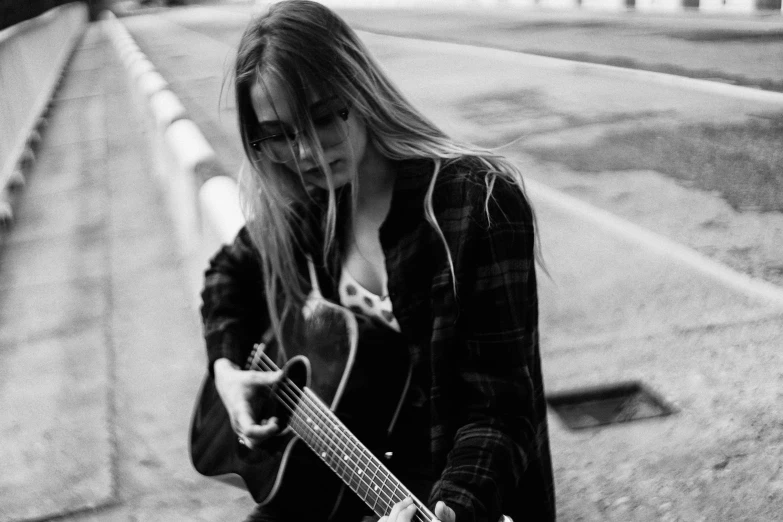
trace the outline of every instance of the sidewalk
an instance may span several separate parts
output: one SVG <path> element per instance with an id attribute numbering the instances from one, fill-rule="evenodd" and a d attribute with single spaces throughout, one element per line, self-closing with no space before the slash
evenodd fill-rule
<path id="1" fill-rule="evenodd" d="M 151 172 L 147 146 L 125 83 L 125 76 L 98 24 L 90 24 L 55 98 L 28 183 L 20 197 L 16 223 L 7 235 L 0 253 L 0 416 L 0 521 L 47 520 L 52 517 L 64 520 L 155 521 L 238 520 L 251 509 L 246 493 L 200 478 L 191 468 L 186 446 L 190 412 L 205 363 L 198 316 L 189 299 L 169 217 Z"/>
<path id="2" fill-rule="evenodd" d="M 0 483 L 0 520 L 12 520 L 35 517 L 108 505 L 115 501 L 114 452 L 111 412 L 114 404 L 110 368 L 114 354 L 109 328 L 111 313 L 111 187 L 107 177 L 106 100 L 101 94 L 107 78 L 99 71 L 107 59 L 93 30 L 84 37 L 50 111 L 34 166 L 20 200 L 15 224 L 2 245 L 0 272 L 0 365 L 3 374 L 0 397 L 0 429 L 4 450 L 0 455 L 0 468 L 4 470 Z"/>

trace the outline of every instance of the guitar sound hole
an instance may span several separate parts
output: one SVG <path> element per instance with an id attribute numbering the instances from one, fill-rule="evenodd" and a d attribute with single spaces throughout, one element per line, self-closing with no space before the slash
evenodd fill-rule
<path id="1" fill-rule="evenodd" d="M 283 369 L 284 377 L 280 383 L 273 391 L 275 410 L 274 414 L 278 419 L 278 424 L 282 430 L 288 426 L 292 412 L 299 403 L 302 391 L 307 384 L 308 380 L 309 369 L 307 359 L 303 357 L 296 357 L 287 363 Z"/>

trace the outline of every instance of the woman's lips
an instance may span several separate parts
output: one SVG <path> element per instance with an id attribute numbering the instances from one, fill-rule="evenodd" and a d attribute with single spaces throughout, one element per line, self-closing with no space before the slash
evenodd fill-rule
<path id="1" fill-rule="evenodd" d="M 320 177 L 321 175 L 321 166 L 317 166 L 303 171 L 302 173 L 304 176 L 311 177 L 315 176 Z M 341 160 L 334 160 L 328 164 L 330 169 L 334 170 L 336 166 Z"/>
<path id="2" fill-rule="evenodd" d="M 313 186 L 326 189 L 328 185 L 325 175 L 318 166 L 313 168 L 309 169 L 302 172 L 302 176 L 306 185 Z M 329 167 L 334 175 L 342 160 L 338 159 L 329 163 Z"/>

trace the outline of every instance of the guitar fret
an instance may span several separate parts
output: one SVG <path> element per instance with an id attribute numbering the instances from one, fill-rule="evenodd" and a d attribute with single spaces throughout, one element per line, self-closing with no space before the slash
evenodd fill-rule
<path id="1" fill-rule="evenodd" d="M 388 512 L 395 503 L 404 499 L 407 495 L 399 495 L 400 489 L 395 483 L 389 484 L 389 480 L 393 478 L 374 456 L 356 442 L 351 440 L 352 435 L 346 433 L 345 428 L 332 422 L 335 436 L 329 439 L 321 435 L 328 430 L 320 427 L 316 431 L 317 421 L 310 415 L 306 415 L 298 404 L 289 423 L 300 438 L 335 471 L 348 486 L 353 490 L 379 514 Z M 367 473 L 361 472 L 359 459 L 364 459 L 364 467 L 373 466 L 373 478 L 369 483 L 363 478 Z M 378 486 L 377 481 L 379 474 L 383 480 L 382 486 Z M 315 411 L 316 416 L 324 416 L 323 412 Z M 379 502 L 384 509 L 378 511 Z M 372 502 L 368 501 L 372 496 Z"/>
<path id="2" fill-rule="evenodd" d="M 304 420 L 304 415 L 298 407 L 295 413 L 298 413 L 300 429 L 297 433 L 303 441 L 311 447 L 315 453 L 321 457 L 324 462 L 341 475 L 339 471 L 340 459 L 336 457 L 334 450 L 328 443 L 329 441 L 323 437 L 315 436 L 313 427 L 315 425 L 311 418 L 307 417 L 308 422 Z"/>
<path id="3" fill-rule="evenodd" d="M 386 512 L 390 511 L 392 506 L 394 503 L 393 499 L 393 495 L 390 491 L 389 495 L 389 500 L 387 501 L 385 506 L 384 509 Z M 387 485 L 388 475 L 384 477 L 384 482 L 382 488 L 383 491 L 386 491 Z"/>
<path id="4" fill-rule="evenodd" d="M 371 507 L 375 511 L 379 500 L 378 491 L 379 493 L 379 488 L 377 484 L 378 467 L 376 465 L 373 473 L 372 479 L 370 481 L 371 486 L 372 486 L 371 490 L 368 490 L 368 496 L 364 499 L 366 502 L 371 494 L 373 499 Z"/>
<path id="5" fill-rule="evenodd" d="M 331 437 L 320 436 L 319 434 L 329 430 L 319 427 L 311 416 L 306 416 L 301 410 L 298 404 L 293 416 L 299 417 L 300 430 L 294 430 L 306 444 L 308 444 L 319 457 L 328 465 L 346 482 L 349 477 L 348 472 L 350 468 L 342 457 L 345 453 L 335 442 Z M 319 435 L 315 435 L 315 427 L 318 427 Z"/>
<path id="6" fill-rule="evenodd" d="M 373 490 L 372 492 L 374 496 L 373 502 L 371 507 L 374 513 L 375 512 L 380 498 L 378 494 L 380 489 L 377 483 L 377 479 L 378 471 L 381 469 L 376 465 L 373 472 L 373 476 L 371 482 Z M 366 497 L 364 501 L 367 501 Z"/>
<path id="7" fill-rule="evenodd" d="M 369 479 L 365 493 L 362 498 L 367 502 L 370 497 L 376 494 L 376 492 L 372 486 L 374 486 L 377 475 L 378 468 L 375 464 L 372 459 L 372 454 L 368 457 L 365 455 L 367 459 L 367 463 L 365 465 L 365 469 L 369 469 L 372 465 L 372 478 Z M 377 499 L 373 499 L 373 511 L 377 500 Z"/>
<path id="8" fill-rule="evenodd" d="M 364 497 L 364 481 L 361 475 L 361 464 L 356 455 L 355 448 L 351 445 L 349 440 L 342 434 L 338 432 L 337 442 L 342 456 L 341 462 L 343 465 L 343 478 L 346 482 L 360 497 Z"/>
<path id="9" fill-rule="evenodd" d="M 366 464 L 361 461 L 362 456 L 360 454 L 360 460 L 356 474 L 361 486 L 357 492 L 362 499 L 366 501 L 369 490 L 369 484 L 366 482 L 364 470 L 366 468 Z"/>
<path id="10" fill-rule="evenodd" d="M 309 389 L 305 389 L 305 394 L 296 406 L 289 423 L 300 438 L 355 492 L 378 514 L 387 513 L 391 506 L 405 497 L 395 499 L 395 494 L 400 490 L 393 484 L 397 481 L 373 454 L 368 451 L 345 427 L 333 413 L 311 393 Z M 303 410 L 302 401 L 307 402 L 312 412 L 308 415 Z M 388 484 L 391 479 L 394 490 L 390 489 Z M 379 476 L 384 485 L 378 486 Z"/>
<path id="11" fill-rule="evenodd" d="M 367 466 L 367 453 L 361 446 L 351 442 L 351 434 L 344 432 L 340 434 L 344 439 L 344 444 L 350 448 L 351 455 L 354 460 L 354 472 L 351 478 L 351 484 L 352 488 L 362 499 L 366 501 L 371 491 L 366 479 L 363 477 L 364 470 Z"/>

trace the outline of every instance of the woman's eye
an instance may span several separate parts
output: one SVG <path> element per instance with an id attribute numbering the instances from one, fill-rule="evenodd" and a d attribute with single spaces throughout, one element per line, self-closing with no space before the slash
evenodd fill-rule
<path id="1" fill-rule="evenodd" d="M 314 125 L 318 127 L 328 126 L 333 122 L 334 118 L 334 114 L 330 112 L 330 113 L 318 115 L 314 115 L 312 120 Z"/>
<path id="2" fill-rule="evenodd" d="M 275 134 L 269 135 L 263 138 L 263 142 L 264 141 L 275 144 L 284 144 L 290 141 L 296 141 L 296 134 L 281 133 Z"/>

